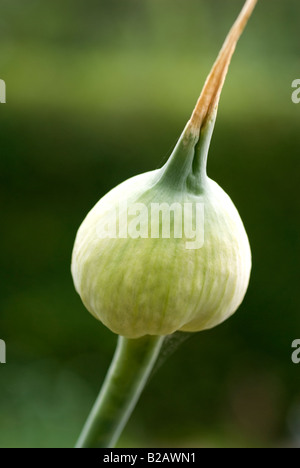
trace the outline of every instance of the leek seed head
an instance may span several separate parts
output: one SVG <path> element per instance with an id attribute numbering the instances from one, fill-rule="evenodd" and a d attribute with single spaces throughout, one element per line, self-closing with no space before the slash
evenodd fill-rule
<path id="1" fill-rule="evenodd" d="M 232 201 L 219 185 L 206 175 L 207 156 L 216 118 L 221 91 L 236 44 L 258 0 L 248 0 L 230 32 L 206 82 L 195 109 L 167 163 L 160 169 L 136 176 L 122 183 L 105 195 L 88 214 L 78 231 L 72 256 L 72 273 L 76 289 L 86 307 L 92 314 L 112 331 L 128 338 L 136 338 L 146 335 L 168 335 L 178 330 L 194 332 L 214 327 L 232 315 L 242 302 L 248 286 L 251 268 L 251 253 L 248 238 L 240 216 Z"/>

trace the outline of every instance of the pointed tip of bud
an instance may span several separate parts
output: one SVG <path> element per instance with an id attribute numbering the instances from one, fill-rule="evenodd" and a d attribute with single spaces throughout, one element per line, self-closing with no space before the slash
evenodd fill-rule
<path id="1" fill-rule="evenodd" d="M 201 128 L 207 119 L 210 119 L 216 112 L 219 102 L 221 93 L 232 57 L 239 39 L 255 7 L 258 0 L 247 0 L 241 12 L 229 33 L 214 65 L 206 81 L 203 89 L 187 127 L 188 132 L 199 136 Z"/>

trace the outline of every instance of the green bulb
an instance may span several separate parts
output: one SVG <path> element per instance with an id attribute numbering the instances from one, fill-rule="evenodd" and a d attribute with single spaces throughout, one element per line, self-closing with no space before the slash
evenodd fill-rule
<path id="1" fill-rule="evenodd" d="M 220 96 L 230 61 L 238 39 L 257 1 L 249 0 L 231 31 L 207 80 L 195 109 L 167 163 L 160 169 L 133 177 L 119 185 L 102 198 L 88 214 L 78 231 L 73 252 L 72 271 L 75 287 L 87 309 L 113 332 L 128 338 L 137 338 L 147 335 L 169 335 L 178 330 L 194 332 L 214 327 L 232 315 L 242 302 L 248 286 L 251 268 L 251 253 L 248 238 L 240 216 L 232 201 L 219 185 L 206 175 L 207 158 Z"/>

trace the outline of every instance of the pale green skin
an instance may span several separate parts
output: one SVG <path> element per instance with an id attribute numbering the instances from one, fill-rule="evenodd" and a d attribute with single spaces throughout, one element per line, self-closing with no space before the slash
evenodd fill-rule
<path id="1" fill-rule="evenodd" d="M 228 195 L 213 181 L 206 176 L 205 166 L 213 125 L 210 121 L 198 142 L 183 134 L 169 161 L 162 169 L 133 177 L 116 187 L 100 200 L 87 216 L 77 233 L 72 260 L 72 273 L 76 289 L 87 309 L 113 332 L 128 338 L 136 338 L 146 335 L 168 335 L 178 330 L 192 332 L 208 329 L 218 325 L 234 313 L 242 302 L 248 286 L 251 268 L 251 253 L 248 238 L 239 214 Z M 138 202 L 148 204 L 155 202 L 203 202 L 205 207 L 205 239 L 203 247 L 197 250 L 186 250 L 186 239 L 140 239 L 100 239 L 96 231 L 100 223 L 105 223 L 111 215 L 113 208 L 121 199 L 129 204 Z"/>

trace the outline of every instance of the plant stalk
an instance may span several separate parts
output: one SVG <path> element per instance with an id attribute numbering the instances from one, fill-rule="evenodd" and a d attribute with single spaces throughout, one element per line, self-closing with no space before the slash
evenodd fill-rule
<path id="1" fill-rule="evenodd" d="M 114 447 L 135 406 L 146 383 L 159 354 L 163 342 L 165 337 L 157 336 L 146 336 L 136 339 L 128 339 L 120 336 L 118 340 L 117 348 L 112 362 L 99 395 L 83 429 L 75 448 L 110 448 Z"/>

